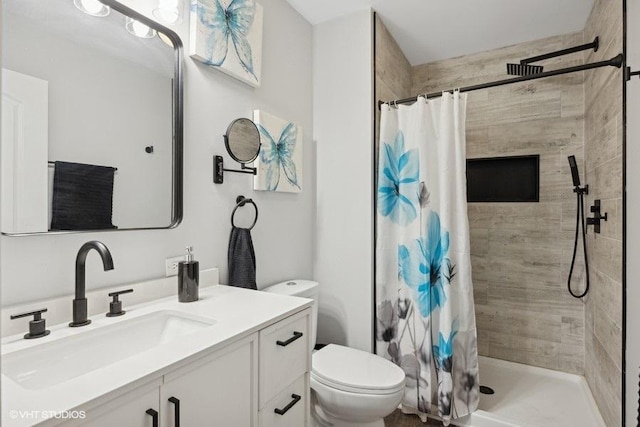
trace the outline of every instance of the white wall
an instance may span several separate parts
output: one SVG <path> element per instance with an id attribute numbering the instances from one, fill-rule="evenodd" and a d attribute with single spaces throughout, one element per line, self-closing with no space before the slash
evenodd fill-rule
<path id="1" fill-rule="evenodd" d="M 238 194 L 254 198 L 260 210 L 260 218 L 252 233 L 256 252 L 258 287 L 291 278 L 309 278 L 312 273 L 312 237 L 315 196 L 315 169 L 313 160 L 312 85 L 312 27 L 284 0 L 262 0 L 264 19 L 262 87 L 254 89 L 228 76 L 184 57 L 185 72 L 184 220 L 175 230 L 125 231 L 20 237 L 0 236 L 0 289 L 3 307 L 72 293 L 74 286 L 74 264 L 77 251 L 84 242 L 94 239 L 102 240 L 112 252 L 116 270 L 103 272 L 98 255 L 91 254 L 87 262 L 87 288 L 94 289 L 164 276 L 164 261 L 166 257 L 182 254 L 186 245 L 193 245 L 200 268 L 221 267 L 221 283 L 227 282 L 227 248 L 230 229 L 230 214 Z M 231 120 L 240 117 L 251 117 L 253 109 L 261 109 L 300 124 L 304 130 L 304 189 L 299 195 L 252 192 L 252 175 L 226 173 L 224 185 L 213 184 L 212 155 L 224 154 L 228 164 L 232 163 L 225 151 L 222 136 Z M 177 29 L 188 51 L 188 15 Z M 150 5 L 135 0 L 134 5 L 143 13 L 150 15 Z"/>
<path id="2" fill-rule="evenodd" d="M 372 350 L 373 247 L 372 142 L 373 123 L 372 48 L 372 15 L 370 11 L 364 11 L 314 26 L 313 38 L 314 137 L 317 151 L 317 190 L 316 249 L 314 260 L 314 278 L 321 283 L 317 342 L 343 344 L 368 351 Z"/>
<path id="3" fill-rule="evenodd" d="M 627 347 L 626 358 L 626 391 L 625 395 L 626 409 L 626 426 L 631 427 L 637 426 L 639 413 L 638 402 L 638 395 L 640 364 L 640 336 L 637 331 L 640 320 L 639 304 L 640 300 L 640 264 L 638 260 L 640 256 L 640 225 L 637 220 L 640 216 L 640 192 L 637 187 L 640 183 L 640 170 L 637 166 L 640 162 L 640 94 L 640 80 L 637 76 L 627 83 L 627 138 L 626 145 L 627 149 L 626 196 L 627 207 L 626 212 L 627 225 L 626 240 L 627 259 L 626 270 L 627 303 L 626 320 L 626 343 Z M 633 72 L 640 69 L 640 4 L 636 1 L 627 1 L 627 63 Z"/>

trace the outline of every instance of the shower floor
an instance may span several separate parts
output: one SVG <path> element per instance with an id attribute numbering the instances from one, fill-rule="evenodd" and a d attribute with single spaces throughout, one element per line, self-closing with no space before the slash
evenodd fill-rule
<path id="1" fill-rule="evenodd" d="M 591 427 L 604 427 L 605 425 L 585 380 L 581 376 L 495 359 L 479 356 L 480 384 L 491 387 L 496 393 L 492 395 L 481 394 L 479 409 L 470 416 L 453 421 L 453 425 L 472 427 L 564 427 L 570 426 Z M 386 419 L 386 427 L 418 427 L 424 425 L 417 416 L 401 414 L 399 410 Z M 430 420 L 429 425 L 442 425 L 434 420 Z"/>
<path id="2" fill-rule="evenodd" d="M 492 395 L 481 394 L 479 410 L 465 419 L 456 420 L 456 425 L 479 427 L 537 427 L 542 426 L 549 427 L 558 426 L 605 427 L 604 422 L 598 410 L 585 379 L 581 376 L 480 356 L 479 359 L 481 384 L 490 387 L 496 392 Z"/>

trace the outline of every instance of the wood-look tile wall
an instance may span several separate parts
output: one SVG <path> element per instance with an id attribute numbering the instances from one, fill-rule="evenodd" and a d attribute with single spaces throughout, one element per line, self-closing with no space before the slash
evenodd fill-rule
<path id="1" fill-rule="evenodd" d="M 547 79 L 487 89 L 468 93 L 467 116 L 467 158 L 540 154 L 540 203 L 469 203 L 468 209 L 471 238 L 472 262 L 479 351 L 482 355 L 580 374 L 584 373 L 584 304 L 571 297 L 565 288 L 573 246 L 573 232 L 575 225 L 575 199 L 567 156 L 575 155 L 583 172 L 584 168 L 584 73 L 574 73 Z M 429 93 L 507 78 L 506 62 L 517 63 L 520 59 L 577 45 L 583 44 L 583 32 L 520 44 L 486 52 L 416 66 L 413 70 L 412 94 Z M 544 62 L 545 70 L 583 64 L 583 55 L 578 53 Z M 581 287 L 582 273 L 574 273 L 575 280 Z M 581 260 L 576 267 L 579 272 L 583 269 Z"/>
<path id="2" fill-rule="evenodd" d="M 600 235 L 589 230 L 588 245 L 591 276 L 589 296 L 585 299 L 585 376 L 607 426 L 621 426 L 622 335 L 621 331 L 622 319 L 622 107 L 622 71 L 613 67 L 585 73 L 585 154 L 586 182 L 591 186 L 586 202 L 591 205 L 594 199 L 601 199 L 603 212 L 608 212 L 608 221 L 602 224 Z M 611 58 L 622 52 L 622 5 L 620 1 L 596 0 L 584 32 L 585 40 L 592 40 L 596 35 L 600 37 L 600 50 L 584 54 L 585 61 L 592 62 Z"/>
<path id="3" fill-rule="evenodd" d="M 378 101 L 388 101 L 405 98 L 411 96 L 412 69 L 410 64 L 397 44 L 395 40 L 388 31 L 381 19 L 376 14 L 375 23 L 375 98 L 376 102 L 375 107 L 375 140 L 377 145 L 378 141 L 380 118 L 380 111 L 377 107 Z"/>

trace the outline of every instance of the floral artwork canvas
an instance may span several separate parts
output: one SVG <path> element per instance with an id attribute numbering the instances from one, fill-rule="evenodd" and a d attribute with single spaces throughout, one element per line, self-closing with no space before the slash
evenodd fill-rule
<path id="1" fill-rule="evenodd" d="M 190 56 L 254 87 L 260 87 L 263 19 L 263 7 L 254 0 L 192 0 L 191 5 L 190 42 Z"/>
<path id="2" fill-rule="evenodd" d="M 297 124 L 279 118 L 259 110 L 254 110 L 254 120 L 260 132 L 261 144 L 260 152 L 256 162 L 257 173 L 254 179 L 254 189 L 259 190 L 298 193 L 302 191 L 302 161 L 303 157 L 302 136 L 302 128 Z"/>

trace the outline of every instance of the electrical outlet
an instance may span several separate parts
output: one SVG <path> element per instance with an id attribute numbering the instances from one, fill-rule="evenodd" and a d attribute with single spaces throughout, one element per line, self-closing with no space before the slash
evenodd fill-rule
<path id="1" fill-rule="evenodd" d="M 175 257 L 167 258 L 165 261 L 165 269 L 166 277 L 175 276 L 178 274 L 178 264 L 179 262 L 185 260 L 184 256 L 177 256 Z"/>

